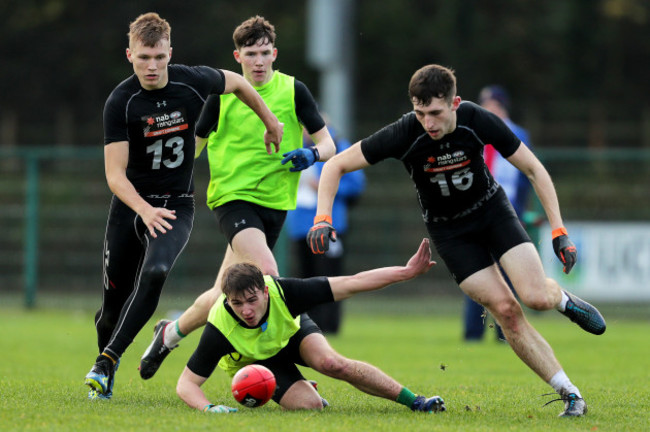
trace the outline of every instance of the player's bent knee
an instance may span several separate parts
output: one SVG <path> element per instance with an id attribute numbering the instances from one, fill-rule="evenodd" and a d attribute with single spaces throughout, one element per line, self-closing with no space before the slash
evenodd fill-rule
<path id="1" fill-rule="evenodd" d="M 166 280 L 170 270 L 169 266 L 165 264 L 154 264 L 146 267 L 142 269 L 141 277 L 141 281 L 147 281 L 153 286 L 160 286 L 162 289 L 162 285 Z"/>
<path id="2" fill-rule="evenodd" d="M 494 306 L 491 311 L 496 318 L 499 323 L 503 326 L 508 326 L 515 325 L 523 315 L 523 311 L 521 307 L 517 301 L 513 298 L 501 302 Z"/>
<path id="3" fill-rule="evenodd" d="M 344 378 L 346 372 L 349 368 L 351 361 L 339 355 L 325 355 L 319 362 L 319 372 L 334 378 Z"/>
<path id="4" fill-rule="evenodd" d="M 548 291 L 544 289 L 544 285 L 540 287 L 530 291 L 527 295 L 521 297 L 522 303 L 531 309 L 539 311 L 545 311 L 553 308 L 556 302 L 553 301 L 552 297 Z"/>
<path id="5" fill-rule="evenodd" d="M 277 265 L 275 261 L 266 261 L 261 263 L 260 268 L 263 274 L 266 275 L 279 275 L 279 271 Z"/>
<path id="6" fill-rule="evenodd" d="M 287 391 L 279 401 L 279 405 L 286 410 L 322 410 L 323 408 L 322 400 L 320 396 L 310 383 L 304 380 L 300 380 L 291 385 Z"/>
<path id="7" fill-rule="evenodd" d="M 308 397 L 298 401 L 293 401 L 290 403 L 281 401 L 280 404 L 284 409 L 289 410 L 322 410 L 323 406 L 322 401 L 320 397 Z"/>

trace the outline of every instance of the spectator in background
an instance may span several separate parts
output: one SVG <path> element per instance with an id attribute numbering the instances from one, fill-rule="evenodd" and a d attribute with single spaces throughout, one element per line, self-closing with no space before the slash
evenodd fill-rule
<path id="1" fill-rule="evenodd" d="M 348 210 L 359 198 L 365 186 L 365 177 L 362 170 L 349 173 L 342 177 L 333 205 L 333 221 L 338 235 L 337 240 L 325 254 L 319 255 L 312 254 L 310 248 L 304 240 L 313 223 L 316 212 L 318 192 L 318 184 L 323 165 L 323 161 L 313 165 L 302 173 L 298 188 L 296 209 L 288 212 L 286 225 L 291 243 L 291 253 L 294 258 L 292 271 L 295 277 L 304 278 L 315 276 L 339 276 L 345 273 L 344 264 L 345 251 L 343 239 L 348 228 Z M 342 317 L 342 302 L 331 302 L 316 306 L 308 311 L 309 315 L 325 333 L 335 334 L 339 331 Z M 328 126 L 331 135 L 335 142 L 338 154 L 350 146 L 350 142 L 345 139 L 338 137 L 332 127 Z M 303 136 L 304 147 L 313 146 L 310 136 L 306 132 Z"/>
<path id="2" fill-rule="evenodd" d="M 499 154 L 489 143 L 484 149 L 484 156 L 486 164 L 492 175 L 504 190 L 522 224 L 530 190 L 530 183 L 523 173 Z M 528 131 L 511 120 L 509 114 L 510 106 L 510 98 L 508 92 L 500 85 L 490 85 L 485 87 L 480 91 L 478 101 L 482 107 L 497 115 L 522 142 L 530 147 L 530 141 Z M 469 341 L 476 341 L 481 340 L 484 334 L 487 313 L 482 306 L 465 295 L 464 318 L 464 340 Z M 501 327 L 495 322 L 497 340 L 505 341 Z M 507 283 L 512 289 L 512 285 L 506 275 L 502 272 Z"/>

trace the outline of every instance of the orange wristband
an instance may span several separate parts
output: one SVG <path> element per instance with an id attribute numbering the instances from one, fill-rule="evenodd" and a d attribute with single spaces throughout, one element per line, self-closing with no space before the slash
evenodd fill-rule
<path id="1" fill-rule="evenodd" d="M 326 222 L 332 225 L 332 220 L 331 216 L 327 215 L 316 215 L 314 219 L 314 225 L 321 222 Z"/>
<path id="2" fill-rule="evenodd" d="M 552 238 L 554 239 L 562 235 L 568 235 L 567 231 L 564 226 L 556 229 L 555 228 L 552 232 Z"/>

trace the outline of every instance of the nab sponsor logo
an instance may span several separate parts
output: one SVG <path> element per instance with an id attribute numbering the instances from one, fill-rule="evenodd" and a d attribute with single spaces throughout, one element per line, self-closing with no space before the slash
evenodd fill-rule
<path id="1" fill-rule="evenodd" d="M 427 158 L 427 162 L 423 167 L 425 172 L 433 173 L 453 170 L 464 167 L 470 163 L 469 159 L 463 150 L 458 150 L 451 153 L 453 154 L 447 153 L 437 156 L 430 156 Z"/>
<path id="2" fill-rule="evenodd" d="M 156 137 L 162 135 L 180 132 L 189 128 L 189 125 L 185 119 L 184 109 L 180 109 L 170 112 L 158 113 L 152 114 L 142 117 L 144 136 L 147 137 Z"/>

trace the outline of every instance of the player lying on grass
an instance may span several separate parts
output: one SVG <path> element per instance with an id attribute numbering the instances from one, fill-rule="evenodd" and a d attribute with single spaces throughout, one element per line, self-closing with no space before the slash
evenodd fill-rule
<path id="1" fill-rule="evenodd" d="M 264 276 L 257 266 L 247 263 L 235 264 L 227 269 L 222 280 L 222 295 L 212 308 L 198 346 L 180 377 L 177 386 L 178 396 L 192 408 L 214 412 L 231 412 L 236 410 L 222 405 L 212 405 L 200 388 L 218 365 L 232 376 L 243 366 L 253 363 L 264 365 L 274 373 L 277 385 L 273 400 L 286 409 L 323 409 L 324 402 L 312 384 L 304 378 L 296 365 L 307 366 L 325 375 L 345 381 L 367 394 L 393 400 L 408 407 L 414 411 L 435 412 L 445 411 L 444 400 L 438 396 L 428 398 L 416 395 L 376 367 L 364 362 L 346 358 L 332 348 L 318 327 L 304 312 L 319 304 L 346 299 L 358 293 L 381 289 L 391 284 L 408 280 L 427 272 L 433 264 L 428 239 L 424 239 L 418 250 L 405 266 L 385 267 L 362 272 L 351 276 L 317 277 L 305 279 Z"/>

